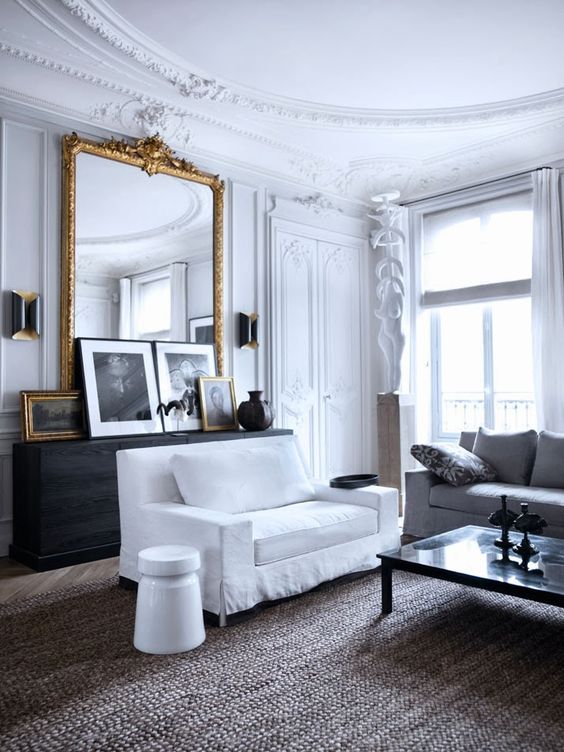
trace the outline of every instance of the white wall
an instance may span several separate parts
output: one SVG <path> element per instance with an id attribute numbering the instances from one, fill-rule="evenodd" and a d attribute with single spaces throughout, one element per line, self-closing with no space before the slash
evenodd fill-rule
<path id="1" fill-rule="evenodd" d="M 20 439 L 19 390 L 59 389 L 59 291 L 61 219 L 61 136 L 74 130 L 86 137 L 109 138 L 108 132 L 10 103 L 0 104 L 0 278 L 4 299 L 3 329 L 0 344 L 0 556 L 7 554 L 11 535 L 12 500 L 11 460 L 12 444 Z M 224 294 L 225 374 L 234 375 L 238 402 L 246 398 L 248 390 L 262 388 L 270 397 L 271 379 L 269 368 L 271 353 L 269 338 L 268 244 L 267 239 L 268 213 L 273 205 L 273 196 L 281 190 L 288 196 L 305 195 L 298 185 L 280 185 L 261 176 L 230 169 L 226 164 L 192 154 L 190 158 L 204 170 L 220 174 L 226 183 L 224 250 Z M 41 339 L 31 342 L 13 341 L 9 335 L 10 316 L 8 291 L 13 288 L 38 291 L 42 296 L 44 321 Z M 239 311 L 260 313 L 260 346 L 257 351 L 237 348 Z M 313 212 L 311 222 L 322 227 L 324 220 Z M 207 315 L 209 311 L 202 311 L 190 315 Z"/>
<path id="2" fill-rule="evenodd" d="M 0 106 L 0 285 L 4 301 L 3 329 L 0 344 L 0 555 L 7 555 L 11 534 L 12 501 L 11 456 L 13 442 L 20 440 L 19 391 L 24 390 L 59 389 L 59 279 L 61 223 L 60 215 L 61 139 L 63 134 L 76 130 L 82 135 L 107 138 L 107 133 L 71 122 L 67 124 L 21 107 Z M 222 173 L 228 184 L 225 218 L 227 229 L 225 247 L 225 290 L 226 372 L 235 376 L 239 399 L 244 398 L 247 390 L 264 386 L 266 347 L 257 352 L 230 352 L 234 341 L 235 311 L 257 309 L 258 302 L 264 300 L 264 279 L 261 268 L 257 275 L 257 228 L 263 220 L 257 195 L 266 191 L 232 181 Z M 40 340 L 30 342 L 15 341 L 10 338 L 10 289 L 34 290 L 42 295 L 44 323 Z M 232 243 L 236 244 L 237 260 L 232 262 Z M 263 291 L 256 290 L 260 278 Z M 215 170 L 199 162 L 203 169 Z"/>

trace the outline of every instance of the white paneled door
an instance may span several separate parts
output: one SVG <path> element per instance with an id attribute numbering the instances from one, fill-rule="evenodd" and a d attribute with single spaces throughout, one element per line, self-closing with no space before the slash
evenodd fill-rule
<path id="1" fill-rule="evenodd" d="M 362 245 L 349 245 L 291 231 L 275 224 L 273 228 L 272 298 L 273 306 L 273 394 L 278 414 L 277 426 L 293 429 L 298 436 L 314 476 L 325 477 L 361 472 L 363 464 L 363 401 L 361 355 L 361 261 Z M 331 232 L 324 233 L 324 238 L 331 237 Z"/>

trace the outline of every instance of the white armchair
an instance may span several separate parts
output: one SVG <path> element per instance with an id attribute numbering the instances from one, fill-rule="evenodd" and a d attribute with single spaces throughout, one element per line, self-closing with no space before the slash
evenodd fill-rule
<path id="1" fill-rule="evenodd" d="M 280 436 L 118 451 L 117 460 L 121 531 L 120 577 L 125 580 L 138 581 L 137 553 L 145 547 L 163 544 L 186 544 L 198 548 L 201 556 L 200 578 L 204 610 L 217 617 L 220 625 L 225 625 L 231 615 L 247 610 L 259 603 L 304 592 L 323 582 L 349 573 L 372 569 L 379 565 L 376 554 L 399 545 L 397 490 L 373 486 L 356 490 L 339 490 L 309 479 L 294 436 Z"/>

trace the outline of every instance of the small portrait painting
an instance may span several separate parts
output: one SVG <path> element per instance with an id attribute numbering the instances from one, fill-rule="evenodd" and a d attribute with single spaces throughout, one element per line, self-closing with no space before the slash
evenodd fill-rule
<path id="1" fill-rule="evenodd" d="M 234 380 L 230 377 L 218 377 L 214 378 L 199 378 L 202 407 L 203 428 L 207 431 L 236 429 L 238 425 L 236 414 L 236 405 L 234 389 Z"/>

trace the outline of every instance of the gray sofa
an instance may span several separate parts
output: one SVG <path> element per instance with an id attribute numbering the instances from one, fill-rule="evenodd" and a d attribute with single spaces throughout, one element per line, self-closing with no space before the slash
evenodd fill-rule
<path id="1" fill-rule="evenodd" d="M 486 441 L 490 441 L 493 451 L 486 445 L 487 451 L 480 453 L 477 447 L 477 433 L 462 432 L 459 443 L 462 447 L 479 455 L 499 473 L 497 482 L 480 482 L 456 487 L 443 481 L 429 470 L 421 469 L 407 471 L 405 477 L 405 512 L 403 533 L 425 537 L 466 525 L 480 525 L 488 527 L 488 515 L 500 507 L 499 496 L 507 494 L 509 508 L 519 513 L 521 502 L 529 502 L 531 511 L 540 514 L 548 523 L 545 533 L 549 537 L 564 538 L 564 435 L 542 432 L 537 436 L 531 431 L 521 444 L 515 437 L 526 434 L 496 434 L 484 431 Z"/>

